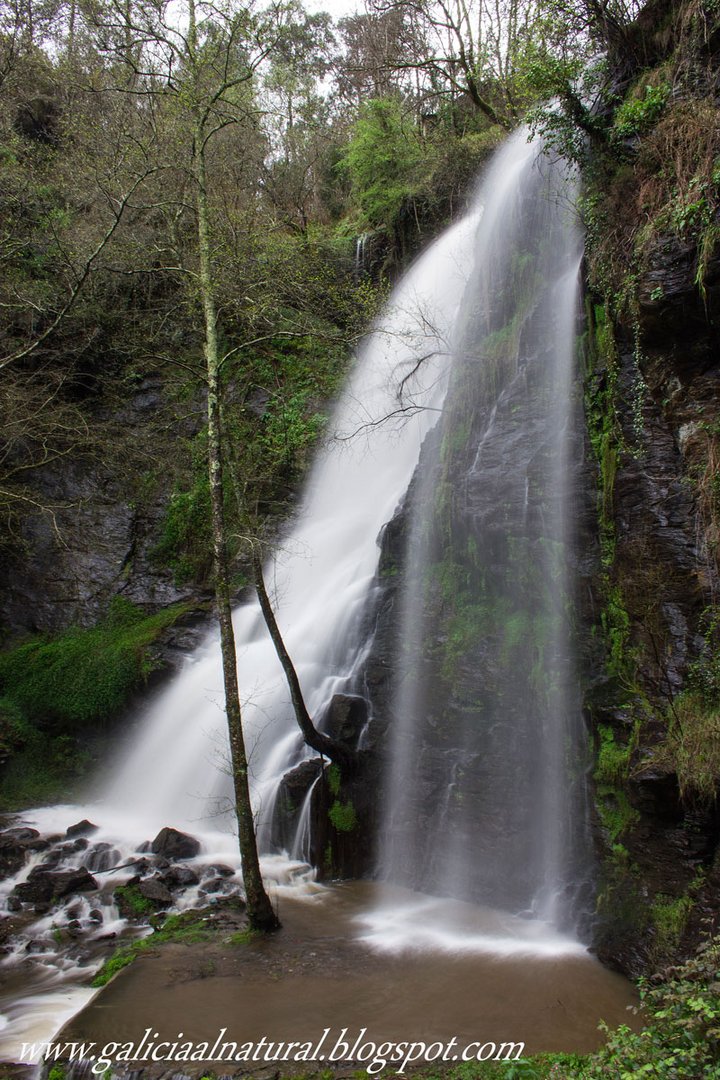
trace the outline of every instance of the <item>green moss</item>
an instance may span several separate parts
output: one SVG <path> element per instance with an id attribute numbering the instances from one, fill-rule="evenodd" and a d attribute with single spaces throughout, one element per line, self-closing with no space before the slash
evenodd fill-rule
<path id="1" fill-rule="evenodd" d="M 204 581 L 210 572 L 212 545 L 209 485 L 207 476 L 200 474 L 188 490 L 176 490 L 168 503 L 159 539 L 152 552 L 153 559 L 161 565 L 167 566 L 173 571 L 176 585 L 180 586 L 194 580 Z"/>
<path id="2" fill-rule="evenodd" d="M 94 978 L 91 985 L 98 988 L 106 985 L 115 974 L 130 964 L 144 951 L 166 943 L 177 943 L 196 944 L 211 940 L 212 932 L 205 922 L 201 912 L 190 911 L 169 917 L 150 936 L 120 947 L 103 965 Z"/>
<path id="3" fill-rule="evenodd" d="M 589 329 L 586 347 L 586 368 L 590 376 L 585 390 L 585 410 L 590 444 L 599 469 L 599 495 L 598 518 L 602 558 L 606 568 L 613 564 L 615 547 L 615 532 L 613 516 L 614 489 L 619 460 L 623 444 L 617 412 L 618 392 L 617 380 L 618 360 L 613 325 L 606 305 L 595 304 L 586 308 L 589 319 Z"/>
<path id="4" fill-rule="evenodd" d="M 686 688 L 673 699 L 667 714 L 667 733 L 664 741 L 653 749 L 653 760 L 657 764 L 676 773 L 682 798 L 711 803 L 716 799 L 720 788 L 720 610 L 712 606 L 703 612 L 700 623 L 704 639 L 703 651 L 688 670 Z"/>
<path id="5" fill-rule="evenodd" d="M 638 819 L 639 815 L 631 805 L 626 793 L 622 790 L 601 785 L 596 790 L 596 805 L 603 827 L 608 833 L 613 846 L 613 852 L 622 846 L 616 843 Z"/>
<path id="6" fill-rule="evenodd" d="M 249 927 L 247 929 L 234 933 L 228 940 L 228 944 L 235 946 L 244 946 L 255 940 L 260 936 L 258 931 L 257 931 Z"/>
<path id="7" fill-rule="evenodd" d="M 693 901 L 687 896 L 674 898 L 660 894 L 655 899 L 650 909 L 652 923 L 655 929 L 655 938 L 653 953 L 656 962 L 671 956 L 678 945 L 686 926 L 693 907 Z"/>
<path id="8" fill-rule="evenodd" d="M 341 781 L 341 775 L 339 765 L 332 763 L 327 769 L 325 774 L 330 792 L 336 797 L 339 793 Z"/>
<path id="9" fill-rule="evenodd" d="M 355 828 L 357 824 L 357 818 L 355 809 L 351 801 L 343 803 L 336 799 L 328 812 L 329 819 L 334 827 L 338 832 L 352 832 Z"/>
<path id="10" fill-rule="evenodd" d="M 599 745 L 596 762 L 595 777 L 597 783 L 609 785 L 621 784 L 627 779 L 629 772 L 630 757 L 636 741 L 634 736 L 625 747 L 617 742 L 612 728 L 606 725 L 600 725 L 598 729 Z"/>
<path id="11" fill-rule="evenodd" d="M 72 629 L 54 638 L 37 638 L 0 655 L 0 688 L 26 721 L 42 730 L 69 732 L 88 725 L 104 725 L 125 705 L 133 691 L 145 681 L 157 664 L 151 648 L 162 632 L 189 609 L 189 605 L 177 605 L 147 617 L 140 609 L 118 596 L 112 603 L 107 617 L 92 629 Z"/>
<path id="12" fill-rule="evenodd" d="M 148 915 L 153 913 L 155 909 L 153 903 L 142 895 L 137 885 L 120 886 L 115 890 L 114 895 L 116 902 L 132 912 L 133 915 L 138 916 Z"/>

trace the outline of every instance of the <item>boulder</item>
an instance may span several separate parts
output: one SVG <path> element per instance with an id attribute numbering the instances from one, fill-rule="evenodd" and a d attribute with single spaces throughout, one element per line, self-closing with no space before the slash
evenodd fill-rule
<path id="1" fill-rule="evenodd" d="M 338 693 L 334 695 L 319 724 L 320 729 L 337 742 L 352 748 L 356 747 L 360 736 L 368 720 L 368 706 L 366 700 L 358 695 Z"/>
<path id="2" fill-rule="evenodd" d="M 83 820 L 67 828 L 65 836 L 69 839 L 73 839 L 79 837 L 86 837 L 97 831 L 99 827 L 86 819 Z"/>
<path id="3" fill-rule="evenodd" d="M 16 873 L 24 866 L 28 851 L 37 850 L 47 843 L 41 839 L 38 830 L 30 828 L 14 828 L 0 832 L 0 877 L 8 877 Z"/>
<path id="4" fill-rule="evenodd" d="M 141 896 L 158 907 L 165 907 L 172 904 L 172 895 L 166 886 L 159 879 L 153 878 L 142 880 L 137 887 Z"/>
<path id="5" fill-rule="evenodd" d="M 83 863 L 90 872 L 101 872 L 106 871 L 117 865 L 121 860 L 121 853 L 109 843 L 103 842 L 94 845 L 89 849 Z"/>
<path id="6" fill-rule="evenodd" d="M 84 866 L 79 868 L 56 872 L 49 875 L 53 886 L 53 899 L 59 899 L 76 894 L 98 890 L 98 885 L 95 879 Z"/>
<path id="7" fill-rule="evenodd" d="M 188 867 L 176 866 L 171 866 L 161 874 L 159 879 L 168 889 L 181 888 L 185 888 L 199 884 L 199 876 L 194 870 Z"/>
<path id="8" fill-rule="evenodd" d="M 23 904 L 42 904 L 50 901 L 53 896 L 53 886 L 51 873 L 47 871 L 33 873 L 27 881 L 16 885 L 11 894 L 10 898 Z"/>
<path id="9" fill-rule="evenodd" d="M 232 877 L 235 872 L 232 868 L 224 864 L 214 864 L 209 866 L 205 872 L 207 877 Z"/>
<path id="10" fill-rule="evenodd" d="M 200 852 L 200 843 L 196 838 L 172 828 L 166 827 L 161 830 L 152 842 L 151 849 L 154 854 L 161 855 L 170 860 L 186 859 L 195 857 Z"/>

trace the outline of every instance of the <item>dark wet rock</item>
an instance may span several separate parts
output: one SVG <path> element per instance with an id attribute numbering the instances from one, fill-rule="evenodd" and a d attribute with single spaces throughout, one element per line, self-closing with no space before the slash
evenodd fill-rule
<path id="1" fill-rule="evenodd" d="M 284 775 L 279 786 L 274 807 L 272 829 L 272 843 L 276 850 L 291 850 L 296 834 L 298 820 L 309 791 L 323 772 L 323 761 L 319 756 L 302 762 Z"/>
<path id="2" fill-rule="evenodd" d="M 361 734 L 368 721 L 368 703 L 362 696 L 343 693 L 338 693 L 333 696 L 328 707 L 319 724 L 320 729 L 338 742 L 352 748 L 356 747 Z"/>
<path id="3" fill-rule="evenodd" d="M 26 882 L 19 883 L 12 891 L 11 897 L 25 904 L 41 904 L 49 901 L 53 898 L 54 890 L 51 875 L 48 871 L 31 875 Z"/>
<path id="4" fill-rule="evenodd" d="M 169 889 L 185 888 L 199 884 L 199 876 L 194 870 L 188 867 L 176 866 L 171 866 L 159 876 L 159 880 Z"/>
<path id="5" fill-rule="evenodd" d="M 22 902 L 20 898 L 11 894 L 8 898 L 7 903 L 7 910 L 11 913 L 16 913 L 22 910 Z"/>
<path id="6" fill-rule="evenodd" d="M 102 924 L 104 920 L 103 919 L 103 912 L 99 909 L 91 909 L 88 915 L 88 920 L 93 923 L 98 924 Z"/>
<path id="7" fill-rule="evenodd" d="M 83 863 L 89 871 L 94 873 L 107 871 L 118 865 L 121 860 L 121 854 L 119 850 L 113 847 L 110 843 L 104 842 L 94 845 L 89 849 Z"/>
<path id="8" fill-rule="evenodd" d="M 202 887 L 199 891 L 199 895 L 203 896 L 216 893 L 227 893 L 238 887 L 226 878 L 220 877 L 213 877 L 202 882 Z"/>
<path id="9" fill-rule="evenodd" d="M 97 831 L 99 827 L 87 819 L 83 820 L 67 828 L 65 836 L 70 839 L 80 837 L 86 837 Z"/>
<path id="10" fill-rule="evenodd" d="M 230 877 L 234 876 L 235 872 L 232 868 L 224 864 L 213 864 L 205 870 L 205 876 L 222 877 Z"/>
<path id="11" fill-rule="evenodd" d="M 133 884 L 138 882 L 142 876 L 146 875 L 151 870 L 152 866 L 151 860 L 144 858 L 130 860 L 122 864 L 123 868 L 133 869 L 133 876 L 131 880 L 126 882 L 126 884 Z"/>
<path id="12" fill-rule="evenodd" d="M 56 848 L 51 848 L 43 858 L 41 862 L 41 865 L 49 870 L 57 868 L 63 860 L 63 854 Z"/>
<path id="13" fill-rule="evenodd" d="M 18 827 L 2 831 L 0 834 L 0 845 L 11 841 L 15 843 L 27 845 L 40 837 L 40 833 L 36 829 L 28 827 Z"/>
<path id="14" fill-rule="evenodd" d="M 85 867 L 57 872 L 50 875 L 53 888 L 53 896 L 57 899 L 72 895 L 94 891 L 98 889 L 98 883 Z"/>
<path id="15" fill-rule="evenodd" d="M 36 829 L 22 827 L 9 829 L 0 833 L 0 877 L 4 878 L 15 874 L 24 866 L 29 852 L 40 850 L 47 845 L 47 841 L 41 837 Z"/>
<path id="16" fill-rule="evenodd" d="M 48 943 L 41 940 L 35 940 L 35 939 L 27 942 L 25 946 L 25 951 L 30 954 L 39 954 L 48 951 Z"/>
<path id="17" fill-rule="evenodd" d="M 11 895 L 24 903 L 43 904 L 62 899 L 67 896 L 97 890 L 97 883 L 85 868 L 54 872 L 41 867 L 37 867 L 32 870 L 27 881 L 17 885 Z"/>
<path id="18" fill-rule="evenodd" d="M 152 842 L 151 849 L 154 854 L 163 856 L 172 861 L 180 859 L 187 859 L 195 857 L 200 852 L 200 843 L 196 838 L 170 827 L 166 827 L 161 830 Z"/>
<path id="19" fill-rule="evenodd" d="M 676 774 L 650 769 L 646 769 L 630 778 L 628 785 L 632 805 L 639 811 L 660 821 L 676 824 L 684 819 L 684 811 L 680 796 L 678 781 Z"/>
<path id="20" fill-rule="evenodd" d="M 172 895 L 166 886 L 160 880 L 153 878 L 141 880 L 137 887 L 140 894 L 143 898 L 151 902 L 158 907 L 169 906 L 172 902 Z"/>

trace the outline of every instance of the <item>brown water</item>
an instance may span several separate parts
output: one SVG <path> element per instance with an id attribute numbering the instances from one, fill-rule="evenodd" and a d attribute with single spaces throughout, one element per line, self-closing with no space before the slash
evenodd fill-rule
<path id="1" fill-rule="evenodd" d="M 65 1027 L 62 1038 L 109 1043 L 139 1042 L 148 1027 L 150 1039 L 172 1041 L 183 1039 L 213 1043 L 224 1027 L 223 1040 L 241 1043 L 262 1039 L 316 1043 L 328 1027 L 324 1050 L 332 1049 L 339 1038 L 352 1044 L 362 1033 L 362 1041 L 456 1040 L 460 1048 L 471 1042 L 524 1042 L 526 1054 L 543 1051 L 590 1051 L 602 1043 L 598 1022 L 638 1024 L 633 1009 L 638 1000 L 629 982 L 580 951 L 540 956 L 531 942 L 524 951 L 502 956 L 479 950 L 461 952 L 432 948 L 383 952 L 359 939 L 357 918 L 378 900 L 378 886 L 361 882 L 332 887 L 313 899 L 285 899 L 281 904 L 282 932 L 244 945 L 175 945 L 141 958 L 122 973 Z M 455 904 L 478 925 L 487 925 L 489 913 Z M 389 897 L 397 914 L 397 892 Z"/>

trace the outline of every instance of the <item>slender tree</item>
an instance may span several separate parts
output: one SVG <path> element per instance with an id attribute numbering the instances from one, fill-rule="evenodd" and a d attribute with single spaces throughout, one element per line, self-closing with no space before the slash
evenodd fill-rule
<path id="1" fill-rule="evenodd" d="M 268 932 L 280 926 L 262 880 L 257 849 L 237 675 L 236 650 L 232 621 L 228 527 L 225 514 L 224 479 L 226 452 L 222 419 L 223 365 L 228 357 L 219 344 L 218 282 L 214 258 L 211 151 L 226 130 L 241 122 L 252 106 L 248 90 L 257 67 L 273 45 L 269 26 L 256 23 L 248 11 L 233 12 L 217 5 L 187 0 L 184 19 L 171 5 L 139 2 L 132 6 L 120 0 L 116 7 L 100 12 L 98 17 L 119 59 L 131 69 L 133 77 L 121 88 L 146 103 L 145 154 L 164 170 L 164 186 L 180 181 L 174 195 L 152 188 L 145 196 L 145 208 L 153 191 L 157 206 L 172 224 L 169 248 L 171 265 L 163 270 L 180 273 L 187 285 L 190 297 L 201 313 L 201 334 L 207 402 L 207 468 L 212 526 L 215 600 L 220 631 L 225 704 L 228 726 L 234 794 L 248 918 L 252 927 Z M 187 232 L 188 222 L 194 234 L 192 261 L 184 263 L 182 253 L 174 249 L 180 227 Z"/>

